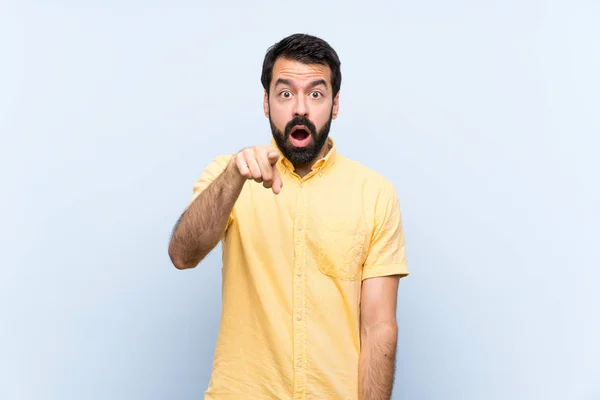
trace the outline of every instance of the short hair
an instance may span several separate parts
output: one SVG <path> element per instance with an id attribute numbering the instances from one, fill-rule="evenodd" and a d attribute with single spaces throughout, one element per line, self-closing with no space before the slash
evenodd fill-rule
<path id="1" fill-rule="evenodd" d="M 281 57 L 307 64 L 318 64 L 328 66 L 331 70 L 331 81 L 333 96 L 334 98 L 340 90 L 342 77 L 340 67 L 341 63 L 335 50 L 324 40 L 314 36 L 306 34 L 293 34 L 283 39 L 270 47 L 264 57 L 261 80 L 264 89 L 269 95 L 273 67 L 277 59 Z"/>

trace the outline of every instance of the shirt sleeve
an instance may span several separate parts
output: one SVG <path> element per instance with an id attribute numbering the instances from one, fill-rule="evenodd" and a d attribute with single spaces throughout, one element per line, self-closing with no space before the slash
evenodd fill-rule
<path id="1" fill-rule="evenodd" d="M 404 234 L 398 196 L 391 182 L 382 192 L 378 198 L 375 213 L 375 226 L 371 240 L 369 253 L 363 266 L 362 279 L 366 279 L 380 276 L 399 275 L 402 277 L 409 275 L 406 260 Z"/>
<path id="2" fill-rule="evenodd" d="M 187 209 L 196 199 L 211 183 L 215 181 L 217 177 L 223 173 L 232 158 L 232 155 L 222 155 L 215 158 L 207 165 L 194 185 L 193 190 L 192 197 L 186 208 Z M 227 226 L 229 226 L 233 220 L 233 210 L 229 217 Z"/>

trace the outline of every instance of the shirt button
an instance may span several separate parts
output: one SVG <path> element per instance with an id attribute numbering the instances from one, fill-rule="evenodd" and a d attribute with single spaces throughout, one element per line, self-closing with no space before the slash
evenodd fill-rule
<path id="1" fill-rule="evenodd" d="M 305 187 L 304 186 L 303 183 L 300 183 L 299 186 L 301 188 Z"/>
<path id="2" fill-rule="evenodd" d="M 298 321 L 302 320 L 302 316 L 301 315 L 297 315 L 297 317 L 296 317 Z"/>
<path id="3" fill-rule="evenodd" d="M 300 225 L 298 227 L 299 232 L 300 231 L 304 228 Z"/>
<path id="4" fill-rule="evenodd" d="M 298 361 L 297 364 L 298 367 L 302 367 L 302 362 L 300 361 Z"/>
<path id="5" fill-rule="evenodd" d="M 302 276 L 302 272 L 300 271 L 298 271 L 297 274 L 298 277 L 301 277 Z"/>

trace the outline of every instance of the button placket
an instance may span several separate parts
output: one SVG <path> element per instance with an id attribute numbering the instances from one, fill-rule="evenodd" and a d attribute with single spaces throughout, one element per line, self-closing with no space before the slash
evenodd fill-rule
<path id="1" fill-rule="evenodd" d="M 306 369 L 305 365 L 306 349 L 306 319 L 304 314 L 305 308 L 305 273 L 304 275 L 306 260 L 306 208 L 307 200 L 306 183 L 300 182 L 298 187 L 303 189 L 297 191 L 296 200 L 296 208 L 294 224 L 295 228 L 294 243 L 296 257 L 294 262 L 293 287 L 293 318 L 292 322 L 293 326 L 293 352 L 295 363 L 293 374 L 294 399 L 303 399 L 305 390 L 306 378 Z"/>

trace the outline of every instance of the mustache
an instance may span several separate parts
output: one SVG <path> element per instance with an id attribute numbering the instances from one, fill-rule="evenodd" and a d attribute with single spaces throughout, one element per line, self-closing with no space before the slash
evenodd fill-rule
<path id="1" fill-rule="evenodd" d="M 306 117 L 296 116 L 286 124 L 284 132 L 286 137 L 288 137 L 292 129 L 297 126 L 305 126 L 310 132 L 315 137 L 317 133 L 315 125 Z"/>

